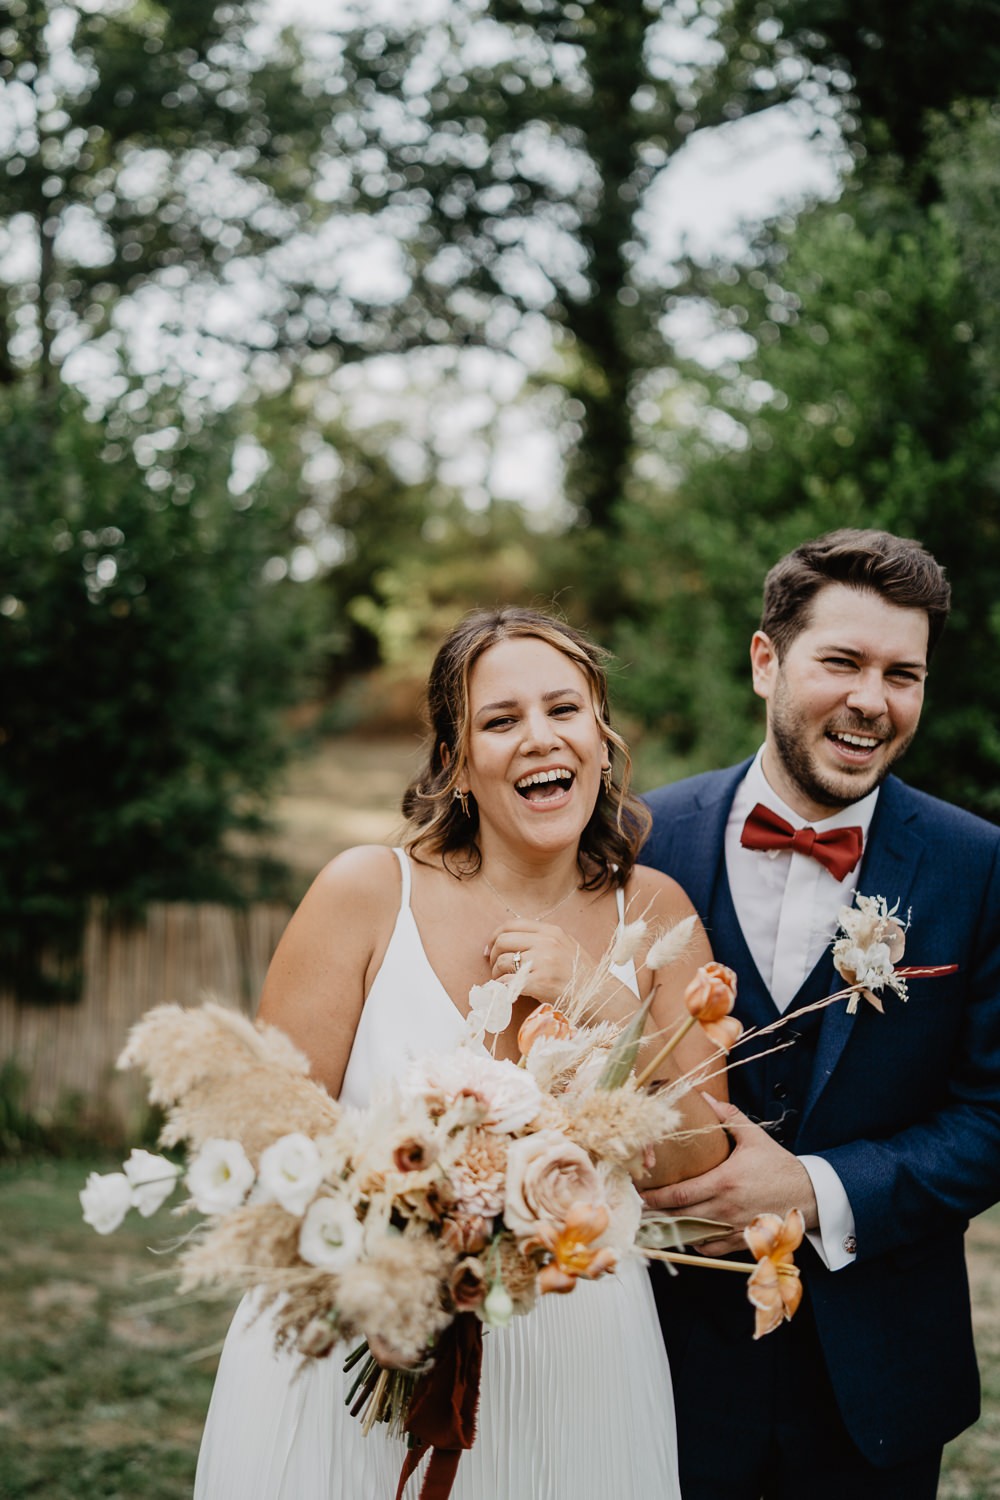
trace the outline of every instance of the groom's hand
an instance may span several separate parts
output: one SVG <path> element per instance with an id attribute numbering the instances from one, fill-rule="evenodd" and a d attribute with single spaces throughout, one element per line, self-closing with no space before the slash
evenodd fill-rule
<path id="1" fill-rule="evenodd" d="M 692 1215 L 734 1225 L 734 1233 L 724 1238 L 699 1244 L 696 1248 L 706 1255 L 717 1256 L 747 1249 L 741 1230 L 760 1212 L 774 1212 L 783 1216 L 793 1207 L 802 1211 L 808 1231 L 818 1228 L 817 1204 L 810 1177 L 798 1158 L 774 1141 L 763 1128 L 749 1120 L 737 1107 L 703 1094 L 735 1145 L 727 1160 L 703 1174 L 669 1186 L 645 1191 L 642 1195 L 647 1205 L 665 1213 Z"/>

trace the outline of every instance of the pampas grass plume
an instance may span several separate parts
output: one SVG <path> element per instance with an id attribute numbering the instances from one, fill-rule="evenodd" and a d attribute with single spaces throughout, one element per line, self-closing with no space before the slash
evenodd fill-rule
<path id="1" fill-rule="evenodd" d="M 133 1027 L 117 1064 L 119 1068 L 141 1067 L 149 1077 L 149 1101 L 164 1108 L 167 1118 L 160 1138 L 163 1145 L 172 1146 L 186 1140 L 195 1152 L 206 1140 L 217 1137 L 238 1139 L 255 1165 L 261 1151 L 279 1136 L 298 1131 L 311 1136 L 332 1131 L 341 1115 L 340 1107 L 319 1084 L 307 1077 L 309 1061 L 278 1028 L 255 1025 L 237 1011 L 210 1000 L 197 1009 L 168 1004 L 154 1008 Z"/>
<path id="2" fill-rule="evenodd" d="M 644 962 L 647 969 L 654 971 L 665 967 L 674 962 L 683 955 L 690 943 L 697 924 L 697 917 L 693 914 L 678 922 L 654 941 L 647 952 Z"/>

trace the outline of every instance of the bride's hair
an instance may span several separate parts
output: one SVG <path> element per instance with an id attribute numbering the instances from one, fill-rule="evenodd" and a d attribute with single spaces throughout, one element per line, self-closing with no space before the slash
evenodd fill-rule
<path id="1" fill-rule="evenodd" d="M 625 885 L 652 822 L 646 806 L 629 792 L 631 758 L 626 743 L 610 724 L 606 665 L 609 653 L 562 620 L 536 610 L 506 606 L 498 610 L 473 612 L 458 622 L 440 647 L 431 669 L 427 690 L 428 735 L 425 763 L 404 794 L 402 808 L 413 830 L 405 846 L 411 855 L 437 854 L 455 875 L 476 873 L 481 861 L 477 840 L 479 817 L 474 797 L 467 797 L 467 814 L 455 794 L 465 765 L 470 735 L 469 682 L 474 663 L 494 644 L 516 638 L 538 639 L 558 650 L 582 671 L 590 686 L 594 712 L 613 764 L 610 790 L 602 779 L 596 806 L 580 838 L 577 857 L 586 890 Z M 461 858 L 449 864 L 449 856 L 461 854 Z"/>

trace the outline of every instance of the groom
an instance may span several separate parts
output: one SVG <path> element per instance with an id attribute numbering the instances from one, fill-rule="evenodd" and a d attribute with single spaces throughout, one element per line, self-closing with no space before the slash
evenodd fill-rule
<path id="1" fill-rule="evenodd" d="M 673 1373 L 684 1500 L 930 1500 L 936 1493 L 942 1445 L 977 1418 L 980 1399 L 962 1238 L 968 1219 L 1000 1197 L 1000 829 L 903 784 L 889 773 L 917 731 L 929 658 L 947 618 L 950 591 L 941 567 L 918 543 L 881 532 L 841 530 L 806 543 L 778 562 L 766 579 L 762 622 L 750 645 L 753 689 L 766 703 L 766 742 L 752 761 L 657 790 L 647 798 L 655 823 L 642 859 L 682 881 L 706 925 L 716 957 L 739 972 L 737 1013 L 747 1027 L 788 1023 L 730 1055 L 730 1105 L 717 1108 L 735 1143 L 728 1161 L 702 1176 L 646 1195 L 656 1207 L 724 1221 L 738 1232 L 700 1248 L 711 1256 L 743 1249 L 741 1229 L 759 1211 L 803 1210 L 808 1238 L 796 1254 L 805 1290 L 794 1320 L 755 1344 L 743 1278 L 695 1268 L 657 1277 L 658 1306 Z M 884 1014 L 866 1002 L 851 1016 L 842 1001 L 807 1014 L 808 1004 L 842 987 L 829 956 L 839 911 L 856 893 L 884 898 L 912 920 L 902 965 L 958 965 L 952 975 L 910 979 L 908 1001 L 883 989 Z"/>

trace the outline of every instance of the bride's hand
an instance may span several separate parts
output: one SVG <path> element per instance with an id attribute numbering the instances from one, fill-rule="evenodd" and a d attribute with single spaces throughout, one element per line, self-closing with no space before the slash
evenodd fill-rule
<path id="1" fill-rule="evenodd" d="M 588 977 L 595 967 L 593 962 L 576 941 L 555 924 L 520 921 L 515 925 L 498 928 L 487 943 L 485 954 L 490 963 L 493 978 L 508 978 L 530 962 L 531 971 L 523 993 L 539 1001 L 556 1002 L 575 979 L 578 983 Z"/>

